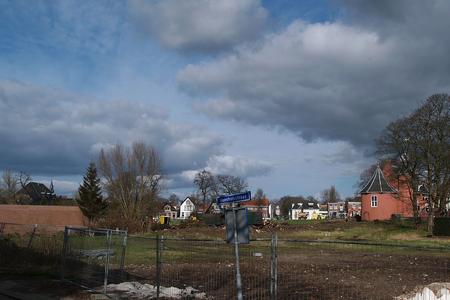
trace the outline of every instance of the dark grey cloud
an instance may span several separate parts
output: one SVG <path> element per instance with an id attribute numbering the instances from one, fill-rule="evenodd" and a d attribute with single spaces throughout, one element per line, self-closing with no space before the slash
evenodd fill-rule
<path id="1" fill-rule="evenodd" d="M 361 1 L 360 5 L 353 9 L 351 19 L 327 23 L 310 24 L 299 21 L 294 22 L 278 33 L 268 34 L 259 48 L 242 48 L 237 52 L 211 62 L 189 65 L 178 73 L 179 87 L 201 101 L 196 101 L 195 108 L 215 118 L 234 120 L 292 131 L 308 141 L 317 140 L 347 141 L 361 149 L 371 146 L 375 138 L 388 122 L 412 110 L 429 95 L 439 92 L 448 92 L 450 87 L 450 35 L 444 34 L 450 27 L 450 18 L 444 17 L 450 14 L 450 1 L 400 1 L 401 7 L 386 1 L 380 4 L 369 4 L 376 1 Z M 380 6 L 374 13 L 369 11 L 371 5 Z M 370 22 L 363 20 L 366 14 L 370 15 Z M 383 25 L 385 19 L 390 19 L 389 26 Z"/>
<path id="2" fill-rule="evenodd" d="M 226 50 L 242 42 L 251 40 L 259 36 L 265 24 L 267 17 L 267 12 L 262 6 L 260 0 L 229 0 L 225 1 L 203 0 L 185 0 L 181 1 L 173 0 L 157 0 L 153 1 L 135 0 L 129 2 L 129 11 L 131 17 L 142 31 L 157 39 L 166 47 L 188 52 L 208 53 Z"/>
<path id="3" fill-rule="evenodd" d="M 129 101 L 104 101 L 86 98 L 61 91 L 48 89 L 20 82 L 8 81 L 0 81 L 0 169 L 7 168 L 26 171 L 36 175 L 58 175 L 83 174 L 89 159 L 97 159 L 98 151 L 103 147 L 108 147 L 116 143 L 129 144 L 134 141 L 144 141 L 155 146 L 162 156 L 166 173 L 170 174 L 203 167 L 207 165 L 208 158 L 222 153 L 223 139 L 219 136 L 200 126 L 172 122 L 165 111 L 155 106 Z"/>
<path id="4" fill-rule="evenodd" d="M 271 169 L 271 164 L 254 160 L 224 155 L 225 142 L 223 138 L 204 127 L 180 122 L 173 122 L 166 111 L 153 105 L 129 101 L 105 101 L 84 97 L 59 90 L 45 88 L 26 83 L 14 81 L 0 81 L 0 170 L 7 168 L 17 171 L 25 171 L 34 176 L 66 176 L 83 174 L 89 161 L 96 160 L 101 148 L 107 148 L 117 143 L 129 145 L 134 141 L 143 141 L 155 146 L 163 159 L 164 173 L 166 177 L 166 188 L 181 188 L 192 187 L 193 176 L 200 169 L 220 170 L 227 173 L 245 177 L 266 175 Z M 69 180 L 55 180 L 59 191 L 66 192 L 78 184 Z"/>

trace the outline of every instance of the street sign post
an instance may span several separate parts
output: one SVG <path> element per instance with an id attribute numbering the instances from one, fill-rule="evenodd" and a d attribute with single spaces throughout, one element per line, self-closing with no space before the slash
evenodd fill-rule
<path id="1" fill-rule="evenodd" d="M 240 202 L 247 201 L 251 200 L 251 192 L 249 191 L 246 192 L 237 194 L 229 195 L 222 195 L 217 198 L 217 203 L 220 207 L 221 206 L 225 204 L 228 204 Z"/>
<path id="2" fill-rule="evenodd" d="M 237 298 L 239 300 L 243 300 L 242 288 L 242 284 L 240 271 L 239 252 L 238 229 L 238 225 L 236 203 L 251 200 L 251 191 L 246 191 L 248 192 L 231 195 L 222 195 L 217 198 L 217 203 L 219 207 L 220 207 L 226 204 L 232 204 L 232 209 L 234 233 L 235 259 L 236 257 L 236 276 Z M 246 209 L 245 212 L 245 226 L 248 227 L 246 216 Z M 228 223 L 230 222 L 226 222 L 227 226 L 227 233 L 228 231 Z"/>
<path id="3" fill-rule="evenodd" d="M 234 243 L 234 233 L 235 229 L 234 222 L 234 214 L 236 214 L 237 236 L 239 244 L 249 244 L 249 232 L 247 212 L 247 208 L 236 208 L 235 210 L 231 209 L 225 210 L 226 235 L 226 240 L 228 244 Z"/>

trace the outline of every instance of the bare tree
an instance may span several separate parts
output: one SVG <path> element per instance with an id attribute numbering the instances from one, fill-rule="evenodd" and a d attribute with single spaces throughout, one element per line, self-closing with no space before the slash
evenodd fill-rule
<path id="1" fill-rule="evenodd" d="M 5 169 L 3 172 L 1 179 L 2 179 L 2 183 L 1 185 L 3 197 L 5 203 L 16 203 L 16 194 L 18 190 L 18 180 L 16 175 L 9 169 Z"/>
<path id="2" fill-rule="evenodd" d="M 330 203 L 334 203 L 340 201 L 340 196 L 336 189 L 334 185 L 333 185 L 328 189 L 323 190 L 321 194 L 322 202 L 323 203 L 325 204 Z"/>
<path id="3" fill-rule="evenodd" d="M 115 202 L 120 211 L 119 215 L 123 218 L 127 226 L 134 225 L 139 222 L 144 226 L 147 218 L 152 214 L 152 206 L 156 201 L 161 189 L 161 160 L 156 150 L 151 146 L 141 142 L 136 142 L 132 144 L 131 148 L 127 148 L 119 144 L 108 150 L 101 149 L 98 163 L 100 174 L 103 180 L 104 186 L 110 201 Z"/>
<path id="4" fill-rule="evenodd" d="M 265 196 L 264 191 L 260 188 L 258 188 L 255 193 L 253 197 L 253 200 L 258 200 L 258 201 L 266 198 L 266 194 Z"/>
<path id="5" fill-rule="evenodd" d="M 238 193 L 245 192 L 248 187 L 248 186 L 247 182 L 243 179 L 237 176 L 227 175 L 218 175 L 217 178 L 217 182 L 219 186 L 219 190 L 221 194 L 234 194 Z"/>
<path id="6" fill-rule="evenodd" d="M 174 193 L 173 193 L 169 196 L 168 201 L 173 205 L 178 205 L 180 202 L 180 198 Z"/>
<path id="7" fill-rule="evenodd" d="M 30 175 L 26 173 L 21 171 L 18 175 L 18 182 L 19 182 L 22 189 L 25 189 L 26 185 L 32 181 L 32 179 Z"/>
<path id="8" fill-rule="evenodd" d="M 419 184 L 424 184 L 428 191 L 427 203 L 429 208 L 428 221 L 428 233 L 432 234 L 435 215 L 445 211 L 450 195 L 450 97 L 446 94 L 437 94 L 428 98 L 425 103 L 410 115 L 392 123 L 385 130 L 378 143 L 379 152 L 396 162 L 397 168 L 396 172 L 404 178 L 411 190 L 411 199 L 414 210 L 417 210 L 417 192 Z"/>
<path id="9" fill-rule="evenodd" d="M 450 193 L 450 97 L 446 94 L 437 94 L 429 97 L 425 103 L 412 115 L 413 120 L 417 123 L 419 151 L 421 162 L 421 169 L 420 176 L 429 192 L 428 199 L 429 212 L 428 217 L 428 231 L 431 236 L 434 223 L 434 216 L 444 211 L 449 201 Z"/>
<path id="10" fill-rule="evenodd" d="M 198 194 L 200 195 L 200 200 L 204 203 L 211 201 L 213 201 L 218 194 L 218 192 L 216 180 L 214 176 L 211 172 L 204 170 L 202 170 L 196 174 L 193 182 L 195 186 L 196 186 L 198 190 Z"/>
<path id="11" fill-rule="evenodd" d="M 398 184 L 404 186 L 408 186 L 409 197 L 413 210 L 413 215 L 416 221 L 419 222 L 418 195 L 418 188 L 420 181 L 421 160 L 420 145 L 419 141 L 420 137 L 419 133 L 421 129 L 417 127 L 419 123 L 410 116 L 390 123 L 382 133 L 380 138 L 377 141 L 377 152 L 384 158 L 388 158 L 393 167 L 393 175 L 397 180 Z"/>

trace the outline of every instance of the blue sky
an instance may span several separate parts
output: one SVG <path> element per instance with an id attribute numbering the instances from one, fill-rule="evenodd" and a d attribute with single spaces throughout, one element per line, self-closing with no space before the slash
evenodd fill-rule
<path id="1" fill-rule="evenodd" d="M 57 191 L 66 195 L 74 192 L 89 161 L 96 158 L 99 149 L 117 143 L 129 144 L 135 140 L 143 140 L 155 146 L 163 156 L 167 187 L 165 195 L 173 192 L 183 196 L 193 191 L 192 178 L 196 171 L 203 169 L 245 177 L 253 191 L 261 187 L 271 199 L 289 195 L 318 195 L 333 184 L 343 196 L 353 195 L 360 172 L 374 161 L 374 140 L 389 122 L 410 111 L 432 93 L 448 92 L 450 39 L 447 35 L 449 4 L 443 0 L 422 1 L 316 0 L 293 1 L 243 0 L 213 1 L 209 0 L 97 1 L 0 1 L 0 139 L 0 168 L 28 172 L 37 180 L 48 182 L 53 179 Z"/>

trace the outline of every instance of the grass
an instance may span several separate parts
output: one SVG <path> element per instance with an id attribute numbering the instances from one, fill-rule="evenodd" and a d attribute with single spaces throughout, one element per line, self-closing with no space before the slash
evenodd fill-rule
<path id="1" fill-rule="evenodd" d="M 288 251 L 299 251 L 303 249 L 325 249 L 338 248 L 343 251 L 404 251 L 404 248 L 375 245 L 367 245 L 367 243 L 415 247 L 450 248 L 450 238 L 427 237 L 425 225 L 417 227 L 409 221 L 385 222 L 358 222 L 339 220 L 301 220 L 297 221 L 277 221 L 260 228 L 251 228 L 251 239 L 269 239 L 275 231 L 278 235 L 281 245 Z M 185 222 L 170 228 L 136 236 L 130 235 L 127 241 L 125 260 L 127 264 L 143 264 L 156 261 L 156 235 L 164 236 L 163 256 L 165 260 L 178 262 L 207 261 L 212 262 L 222 260 L 232 254 L 232 246 L 224 244 L 225 228 L 207 226 L 197 222 L 192 222 L 186 226 Z M 63 237 L 61 233 L 50 237 L 36 236 L 33 240 L 32 249 L 48 256 L 58 255 L 62 248 Z M 74 235 L 69 238 L 71 249 L 77 250 L 106 249 L 106 236 L 80 236 Z M 250 246 L 241 246 L 243 255 L 251 256 L 255 252 L 267 253 L 270 249 L 270 240 L 257 242 L 253 241 Z M 122 237 L 113 235 L 113 247 L 116 253 L 114 257 L 112 263 L 116 264 L 121 252 Z M 29 236 L 14 235 L 11 240 L 22 247 L 26 246 Z M 326 241 L 351 241 L 355 243 L 365 243 L 366 245 L 352 245 L 319 243 Z M 309 240 L 320 241 L 317 243 L 284 243 L 286 239 L 295 240 Z M 213 240 L 217 242 L 193 241 L 175 241 L 171 238 L 188 239 Z"/>

